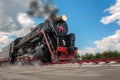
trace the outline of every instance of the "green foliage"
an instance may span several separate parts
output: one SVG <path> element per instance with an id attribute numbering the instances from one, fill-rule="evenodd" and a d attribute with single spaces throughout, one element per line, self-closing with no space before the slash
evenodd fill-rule
<path id="1" fill-rule="evenodd" d="M 81 56 L 82 60 L 88 60 L 99 59 L 112 58 L 120 58 L 120 52 L 116 51 L 105 51 L 105 52 L 93 54 L 91 53 L 86 53 L 86 54 Z"/>

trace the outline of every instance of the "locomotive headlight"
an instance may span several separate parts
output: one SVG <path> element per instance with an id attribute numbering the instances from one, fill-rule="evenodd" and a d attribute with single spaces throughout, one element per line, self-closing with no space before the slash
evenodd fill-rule
<path id="1" fill-rule="evenodd" d="M 54 19 L 57 21 L 67 21 L 67 16 L 65 15 L 61 15 L 63 16 L 60 16 Z"/>
<path id="2" fill-rule="evenodd" d="M 67 16 L 66 15 L 62 15 L 61 18 L 63 21 L 67 21 Z"/>

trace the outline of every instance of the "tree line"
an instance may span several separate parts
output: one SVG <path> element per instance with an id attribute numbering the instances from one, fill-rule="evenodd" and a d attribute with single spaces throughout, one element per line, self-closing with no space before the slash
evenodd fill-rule
<path id="1" fill-rule="evenodd" d="M 112 58 L 120 58 L 120 52 L 116 51 L 107 51 L 103 52 L 94 54 L 90 53 L 86 53 L 86 54 L 81 56 L 81 59 L 84 60 L 90 60 L 99 59 Z"/>

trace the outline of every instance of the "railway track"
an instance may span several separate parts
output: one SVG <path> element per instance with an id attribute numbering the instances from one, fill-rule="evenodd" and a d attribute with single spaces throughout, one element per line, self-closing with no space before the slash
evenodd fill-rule
<path id="1" fill-rule="evenodd" d="M 67 62 L 69 61 L 65 62 L 61 61 L 63 62 L 57 62 L 45 63 L 41 63 L 40 60 L 33 60 L 33 58 L 29 56 L 23 56 L 25 57 L 20 57 L 18 58 L 16 63 L 15 64 L 27 65 L 25 64 L 30 65 L 69 65 L 73 64 L 74 65 L 75 64 L 80 65 L 84 64 L 82 65 L 89 64 L 89 65 L 96 64 L 94 65 L 99 64 L 110 64 L 119 63 L 120 62 L 120 58 L 109 58 L 103 59 L 89 60 L 81 60 L 71 61 Z M 9 64 L 10 59 L 3 59 L 5 60 L 0 60 L 0 64 L 2 65 L 3 64 Z"/>

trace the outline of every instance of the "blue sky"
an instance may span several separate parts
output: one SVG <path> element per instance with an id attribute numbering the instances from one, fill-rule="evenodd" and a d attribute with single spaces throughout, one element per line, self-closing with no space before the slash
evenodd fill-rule
<path id="1" fill-rule="evenodd" d="M 108 12 L 104 12 L 104 10 L 115 4 L 115 0 L 73 0 L 75 1 L 71 0 L 53 0 L 53 1 L 55 4 L 59 9 L 59 15 L 66 14 L 68 17 L 68 21 L 67 21 L 69 28 L 69 32 L 75 33 L 76 35 L 76 46 L 80 49 L 82 49 L 86 47 L 96 47 L 94 43 L 94 41 L 98 40 L 102 40 L 101 39 L 110 35 L 114 34 L 115 31 L 119 29 L 119 26 L 117 24 L 113 23 L 111 23 L 106 25 L 100 22 L 100 21 L 103 16 L 110 15 Z M 38 19 L 36 19 L 36 23 L 38 23 L 41 21 Z"/>

